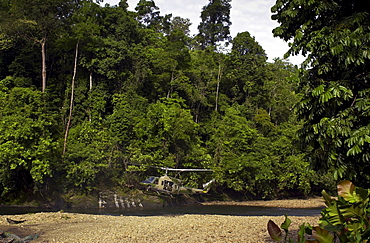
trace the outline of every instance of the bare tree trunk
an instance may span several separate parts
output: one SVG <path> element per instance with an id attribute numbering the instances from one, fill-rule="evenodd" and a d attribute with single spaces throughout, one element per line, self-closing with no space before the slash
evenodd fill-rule
<path id="1" fill-rule="evenodd" d="M 218 101 L 219 93 L 219 89 L 221 78 L 221 64 L 219 64 L 219 68 L 218 72 L 217 83 L 216 95 L 215 102 L 215 111 L 219 110 L 218 109 Z"/>
<path id="2" fill-rule="evenodd" d="M 170 86 L 168 90 L 166 98 L 170 98 L 170 96 L 172 92 L 173 88 L 172 81 L 173 83 L 173 70 L 171 74 Z"/>
<path id="3" fill-rule="evenodd" d="M 78 54 L 79 40 L 76 44 L 76 49 L 74 63 L 74 70 L 71 85 L 71 94 L 70 103 L 69 114 L 65 132 L 64 142 L 63 151 L 62 155 L 64 155 L 66 151 L 67 144 L 67 140 L 70 126 L 71 122 L 73 105 L 74 97 L 74 90 L 76 73 L 78 57 Z"/>
<path id="4" fill-rule="evenodd" d="M 91 67 L 89 78 L 89 106 L 87 110 L 89 118 L 89 122 L 93 121 L 92 120 L 92 116 L 91 112 L 92 108 L 91 107 L 91 98 L 92 94 L 91 94 L 93 86 L 93 70 Z"/>
<path id="5" fill-rule="evenodd" d="M 46 35 L 40 42 L 41 46 L 42 58 L 42 91 L 44 94 L 46 87 L 46 52 L 45 48 L 46 40 Z"/>
<path id="6" fill-rule="evenodd" d="M 200 100 L 196 106 L 195 122 L 195 123 L 199 123 L 200 109 L 200 104 L 201 106 L 200 102 Z"/>
<path id="7" fill-rule="evenodd" d="M 89 82 L 89 91 L 91 91 L 93 87 L 93 74 L 92 67 L 90 71 Z"/>

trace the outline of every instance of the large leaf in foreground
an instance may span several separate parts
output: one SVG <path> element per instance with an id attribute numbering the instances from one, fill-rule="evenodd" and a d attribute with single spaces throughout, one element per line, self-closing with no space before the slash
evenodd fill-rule
<path id="1" fill-rule="evenodd" d="M 347 201 L 353 203 L 362 201 L 361 197 L 356 193 L 356 186 L 351 182 L 347 180 L 346 180 L 339 182 L 337 186 L 338 194 L 338 195 L 342 197 Z"/>
<path id="2" fill-rule="evenodd" d="M 330 234 L 330 232 L 326 230 L 319 227 L 313 227 L 312 234 L 315 239 L 319 241 L 319 243 L 332 243 L 334 238 L 333 235 Z"/>
<path id="3" fill-rule="evenodd" d="M 323 216 L 319 221 L 320 226 L 321 226 L 327 230 L 332 231 L 336 231 L 341 229 L 345 221 L 345 219 L 340 212 L 338 207 L 338 203 L 337 201 L 333 201 L 331 205 L 321 211 Z"/>
<path id="4" fill-rule="evenodd" d="M 280 241 L 282 238 L 282 232 L 280 228 L 271 220 L 269 220 L 267 227 L 268 228 L 268 232 L 271 238 L 275 241 Z"/>

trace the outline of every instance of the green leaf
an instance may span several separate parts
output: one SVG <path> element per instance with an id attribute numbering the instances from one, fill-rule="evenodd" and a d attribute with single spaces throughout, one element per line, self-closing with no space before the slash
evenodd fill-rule
<path id="1" fill-rule="evenodd" d="M 306 240 L 305 238 L 305 234 L 312 235 L 312 227 L 311 225 L 307 223 L 307 226 L 306 223 L 303 223 L 303 224 L 299 226 L 298 237 L 298 241 L 299 243 L 314 242 L 318 242 L 316 241 L 310 240 Z"/>
<path id="2" fill-rule="evenodd" d="M 364 210 L 363 208 L 353 205 L 347 205 L 340 207 L 340 209 L 339 209 L 344 218 L 348 219 L 355 218 L 361 218 L 365 217 Z"/>
<path id="3" fill-rule="evenodd" d="M 354 146 L 350 149 L 347 151 L 347 156 L 353 156 L 362 152 L 362 149 L 357 145 Z"/>
<path id="4" fill-rule="evenodd" d="M 332 231 L 337 231 L 341 229 L 345 221 L 344 217 L 341 214 L 338 208 L 338 201 L 333 201 L 333 203 L 326 208 L 322 210 L 322 214 L 323 216 L 320 220 L 319 222 L 320 226 L 321 226 L 327 230 Z"/>
<path id="5" fill-rule="evenodd" d="M 321 85 L 317 87 L 312 91 L 312 95 L 314 96 L 318 96 L 320 95 L 324 92 L 325 86 L 325 85 Z"/>
<path id="6" fill-rule="evenodd" d="M 325 201 L 325 204 L 328 206 L 330 206 L 333 200 L 332 199 L 330 195 L 324 190 L 322 191 L 322 195 Z"/>
<path id="7" fill-rule="evenodd" d="M 312 234 L 315 239 L 319 241 L 319 243 L 333 243 L 333 239 L 334 239 L 333 235 L 331 235 L 329 231 L 326 230 L 319 227 L 313 227 Z"/>
<path id="8" fill-rule="evenodd" d="M 284 229 L 285 232 L 288 232 L 289 227 L 291 223 L 291 221 L 287 216 L 286 214 L 285 216 L 285 221 L 281 224 L 281 228 Z"/>
<path id="9" fill-rule="evenodd" d="M 356 189 L 355 185 L 351 182 L 347 180 L 344 180 L 337 184 L 338 195 L 342 197 L 347 201 L 352 203 L 364 201 L 363 200 L 356 192 L 355 189 Z"/>

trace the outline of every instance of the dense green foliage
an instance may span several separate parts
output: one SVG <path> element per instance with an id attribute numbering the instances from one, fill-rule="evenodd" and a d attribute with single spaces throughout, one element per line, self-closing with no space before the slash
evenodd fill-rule
<path id="1" fill-rule="evenodd" d="M 217 16 L 204 18 L 204 26 L 217 26 L 202 39 L 189 36 L 189 20 L 169 15 L 162 16 L 154 1 L 139 1 L 136 12 L 127 11 L 127 2 L 123 0 L 116 6 L 102 6 L 91 1 L 30 1 L 37 3 L 50 14 L 40 11 L 22 12 L 22 4 L 31 9 L 31 2 L 0 0 L 0 187 L 2 200 L 33 192 L 73 190 L 89 191 L 108 186 L 130 186 L 150 175 L 162 173 L 149 166 L 159 166 L 181 168 L 211 168 L 214 173 L 182 173 L 181 178 L 195 187 L 215 177 L 218 192 L 237 192 L 248 197 L 268 198 L 295 194 L 306 195 L 317 185 L 330 185 L 331 181 L 309 169 L 306 151 L 298 147 L 295 132 L 302 127 L 296 118 L 293 107 L 300 98 L 298 68 L 282 60 L 268 63 L 265 51 L 248 32 L 239 33 L 231 42 L 230 51 L 222 51 L 214 45 L 229 38 L 228 26 L 220 27 L 218 23 L 229 20 L 230 1 L 213 1 L 203 8 L 202 15 Z M 364 93 L 353 93 L 348 87 L 322 86 L 323 91 L 315 90 L 316 94 L 322 96 L 328 92 L 340 93 L 343 102 L 357 95 L 356 108 L 358 112 L 365 112 Z M 360 144 L 359 139 L 367 132 L 359 127 L 352 131 L 346 146 L 363 148 L 367 144 Z M 42 44 L 45 55 L 35 43 Z M 222 11 L 216 11 L 218 4 L 222 5 Z M 46 82 L 43 82 L 46 69 Z"/>
<path id="2" fill-rule="evenodd" d="M 336 242 L 347 243 L 347 242 L 360 243 L 368 242 L 370 239 L 370 220 L 369 222 L 370 207 L 369 203 L 370 197 L 370 189 L 364 189 L 360 187 L 356 187 L 352 182 L 346 180 L 340 182 L 337 187 L 338 191 L 338 199 L 333 199 L 323 189 L 322 193 L 326 206 L 321 212 L 321 217 L 318 223 L 320 225 L 314 227 L 307 223 L 302 224 L 298 232 L 299 237 L 297 242 L 303 243 L 307 242 L 330 243 Z M 292 238 L 288 237 L 289 229 L 291 221 L 286 215 L 285 220 L 282 224 L 280 229 L 271 219 L 268 223 L 268 231 L 271 237 L 275 241 L 279 241 L 283 240 L 282 233 L 282 228 L 285 232 L 284 242 L 294 242 Z M 315 240 L 306 240 L 306 235 L 312 236 Z"/>
<path id="3" fill-rule="evenodd" d="M 274 30 L 274 34 L 287 41 L 291 40 L 291 47 L 288 53 L 295 54 L 302 53 L 307 55 L 306 65 L 311 66 L 302 76 L 300 87 L 304 92 L 302 98 L 297 106 L 298 116 L 304 120 L 304 124 L 299 133 L 304 147 L 309 147 L 310 160 L 316 169 L 330 170 L 334 168 L 335 178 L 347 178 L 362 186 L 369 186 L 370 156 L 370 85 L 369 81 L 370 53 L 370 2 L 361 0 L 341 1 L 326 1 L 312 0 L 308 1 L 296 0 L 278 0 L 272 9 L 274 13 L 273 18 L 279 22 L 281 26 Z"/>

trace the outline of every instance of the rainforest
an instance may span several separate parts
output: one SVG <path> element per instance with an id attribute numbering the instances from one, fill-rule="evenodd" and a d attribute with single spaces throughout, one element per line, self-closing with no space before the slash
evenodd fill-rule
<path id="1" fill-rule="evenodd" d="M 87 0 L 31 0 L 0 0 L 0 203 L 24 202 L 33 198 L 50 199 L 58 194 L 69 193 L 92 194 L 104 189 L 132 190 L 148 176 L 164 174 L 155 167 L 184 168 L 207 168 L 213 172 L 188 172 L 178 175 L 188 186 L 197 187 L 212 179 L 216 179 L 209 194 L 234 196 L 239 200 L 291 197 L 314 195 L 324 189 L 331 191 L 339 179 L 350 179 L 360 186 L 367 186 L 370 182 L 369 82 L 370 44 L 369 3 L 360 1 L 318 1 L 278 0 L 272 8 L 272 18 L 280 24 L 272 34 L 292 43 L 288 54 L 304 54 L 308 58 L 302 67 L 294 66 L 285 59 L 275 59 L 270 63 L 263 48 L 247 30 L 232 37 L 229 32 L 231 0 L 212 0 L 199 11 L 202 21 L 198 27 L 199 34 L 190 35 L 190 20 L 169 14 L 162 16 L 159 9 L 152 0 L 140 0 L 134 11 L 130 11 L 125 0 L 115 6 Z M 308 6 L 296 8 L 302 1 Z"/>

